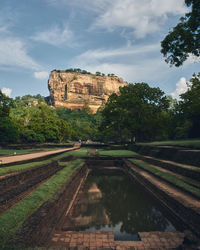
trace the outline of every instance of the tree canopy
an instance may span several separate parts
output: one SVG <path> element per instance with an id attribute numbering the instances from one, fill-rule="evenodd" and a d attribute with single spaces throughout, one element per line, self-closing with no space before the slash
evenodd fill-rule
<path id="1" fill-rule="evenodd" d="M 163 92 L 158 88 L 151 88 L 148 84 L 144 83 L 135 83 L 120 88 L 120 95 L 112 94 L 109 98 L 102 112 L 103 119 L 101 127 L 102 133 L 104 133 L 111 139 L 127 140 L 127 137 L 133 141 L 135 137 L 137 141 L 138 140 L 153 139 L 157 135 L 162 123 L 162 114 L 168 107 L 168 101 Z"/>
<path id="2" fill-rule="evenodd" d="M 19 134 L 18 133 L 18 129 L 14 122 L 10 117 L 10 110 L 13 106 L 14 105 L 14 101 L 10 98 L 3 94 L 0 89 L 0 143 L 14 142 L 18 141 Z"/>
<path id="3" fill-rule="evenodd" d="M 200 137 L 200 72 L 197 76 L 195 73 L 191 79 L 190 78 L 189 89 L 185 93 L 181 95 L 180 108 L 180 110 L 185 120 L 189 126 L 188 136 L 193 138 L 198 137 Z"/>
<path id="4" fill-rule="evenodd" d="M 173 29 L 164 39 L 161 43 L 161 48 L 162 46 L 161 52 L 166 58 L 166 62 L 178 67 L 182 65 L 185 60 L 191 55 L 199 57 L 200 55 L 200 0 L 185 0 L 186 5 L 191 8 L 191 11 L 184 15 L 186 16 L 180 18 L 180 21 Z"/>

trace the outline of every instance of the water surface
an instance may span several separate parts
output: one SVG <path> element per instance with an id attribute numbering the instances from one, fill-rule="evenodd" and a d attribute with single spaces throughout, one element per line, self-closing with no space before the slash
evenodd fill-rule
<path id="1" fill-rule="evenodd" d="M 109 174 L 103 174 L 100 172 L 93 172 L 87 179 L 74 205 L 69 217 L 68 217 L 64 226 L 66 230 L 83 231 L 112 231 L 114 234 L 115 240 L 139 240 L 138 232 L 160 231 L 165 232 L 176 231 L 179 227 L 164 209 L 155 201 L 149 193 L 145 191 L 142 187 L 131 180 L 121 172 L 117 172 L 113 175 Z"/>

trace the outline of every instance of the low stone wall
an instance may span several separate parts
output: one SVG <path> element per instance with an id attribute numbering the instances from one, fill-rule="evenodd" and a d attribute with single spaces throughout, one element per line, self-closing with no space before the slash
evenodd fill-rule
<path id="1" fill-rule="evenodd" d="M 128 174 L 132 176 L 132 178 L 133 178 L 141 184 L 155 196 L 161 203 L 163 205 L 174 215 L 178 217 L 180 221 L 182 221 L 184 227 L 187 228 L 187 227 L 194 232 L 200 237 L 200 223 L 199 225 L 200 217 L 200 213 L 196 212 L 194 208 L 186 208 L 180 201 L 169 195 L 165 192 L 154 185 L 145 178 L 137 173 L 138 172 L 133 170 L 135 169 L 129 167 L 127 163 L 125 161 L 124 166 Z"/>
<path id="2" fill-rule="evenodd" d="M 45 164 L 25 170 L 21 171 L 17 173 L 14 173 L 5 177 L 0 179 L 0 190 L 4 191 L 11 188 L 11 187 L 22 184 L 22 183 L 26 182 L 30 179 L 38 177 L 47 171 L 49 171 L 53 168 L 55 168 L 58 166 L 58 162 L 56 161 L 53 162 L 49 164 Z"/>
<path id="3" fill-rule="evenodd" d="M 31 170 L 26 173 L 19 176 L 13 175 L 15 176 L 10 176 L 5 179 L 5 181 L 3 181 L 4 187 L 0 192 L 0 213 L 1 213 L 10 207 L 11 203 L 14 204 L 18 199 L 17 197 L 25 192 L 34 188 L 34 186 L 35 186 L 51 176 L 63 168 L 63 166 L 59 166 L 57 162 L 52 162 L 51 164 L 47 165 L 40 166 L 38 173 L 34 172 L 33 176 Z"/>
<path id="4" fill-rule="evenodd" d="M 136 152 L 143 155 L 148 155 L 154 157 L 177 162 L 185 164 L 199 166 L 200 168 L 200 150 L 195 150 L 189 149 L 182 147 L 153 146 L 145 146 L 137 145 L 133 145 L 131 146 L 127 146 L 127 148 Z"/>
<path id="5" fill-rule="evenodd" d="M 68 182 L 67 182 L 57 194 L 55 198 L 46 202 L 33 214 L 29 218 L 23 225 L 21 229 L 17 233 L 13 242 L 18 245 L 22 246 L 26 246 L 34 247 L 43 246 L 47 241 L 53 229 L 55 228 L 63 214 L 67 209 L 70 204 L 74 194 L 76 191 L 80 183 L 80 179 L 86 175 L 86 171 L 87 169 L 85 165 L 75 172 Z"/>
<path id="6" fill-rule="evenodd" d="M 115 167 L 124 171 L 128 175 L 147 189 L 154 197 L 160 201 L 165 208 L 169 209 L 174 217 L 181 219 L 185 229 L 187 226 L 195 232 L 200 236 L 200 227 L 199 223 L 200 219 L 199 214 L 195 212 L 192 208 L 189 209 L 184 207 L 181 203 L 165 193 L 165 192 L 159 189 L 140 175 L 130 167 L 126 160 L 118 159 L 106 158 L 103 161 L 98 158 L 94 159 L 88 159 L 85 165 L 75 172 L 73 176 L 70 179 L 57 194 L 54 199 L 45 203 L 32 215 L 29 218 L 23 225 L 16 235 L 15 241 L 14 241 L 17 245 L 35 247 L 46 246 L 50 236 L 51 236 L 55 229 L 59 229 L 59 223 L 61 223 L 63 215 L 67 211 L 76 192 L 80 184 L 80 180 L 86 176 L 88 169 L 97 169 L 111 168 Z"/>

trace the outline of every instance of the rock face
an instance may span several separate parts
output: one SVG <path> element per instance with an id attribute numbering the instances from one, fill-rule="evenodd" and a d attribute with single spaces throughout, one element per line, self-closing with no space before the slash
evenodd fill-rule
<path id="1" fill-rule="evenodd" d="M 50 92 L 50 104 L 56 107 L 66 107 L 75 110 L 81 109 L 86 102 L 94 113 L 98 110 L 98 108 L 105 104 L 110 94 L 115 93 L 119 93 L 119 88 L 127 85 L 128 83 L 123 81 L 123 79 L 118 77 L 99 76 L 88 74 L 84 74 L 73 72 L 64 72 L 52 71 L 50 75 L 48 83 L 48 87 Z"/>

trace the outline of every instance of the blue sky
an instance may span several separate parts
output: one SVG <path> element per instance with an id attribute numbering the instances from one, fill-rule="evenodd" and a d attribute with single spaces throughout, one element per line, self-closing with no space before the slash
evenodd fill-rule
<path id="1" fill-rule="evenodd" d="M 0 89 L 12 97 L 21 96 L 27 94 L 40 94 L 45 96 L 49 95 L 47 84 L 49 74 L 51 70 L 56 69 L 79 68 L 87 70 L 93 73 L 99 71 L 106 74 L 113 73 L 132 83 L 137 82 L 145 82 L 154 87 L 159 87 L 167 94 L 171 94 L 176 97 L 186 89 L 186 82 L 191 78 L 193 73 L 199 73 L 200 63 L 194 58 L 189 58 L 181 68 L 171 67 L 165 63 L 164 59 L 160 52 L 160 42 L 169 31 L 188 10 L 184 4 L 184 0 L 72 0 L 1 0 L 0 15 Z"/>

